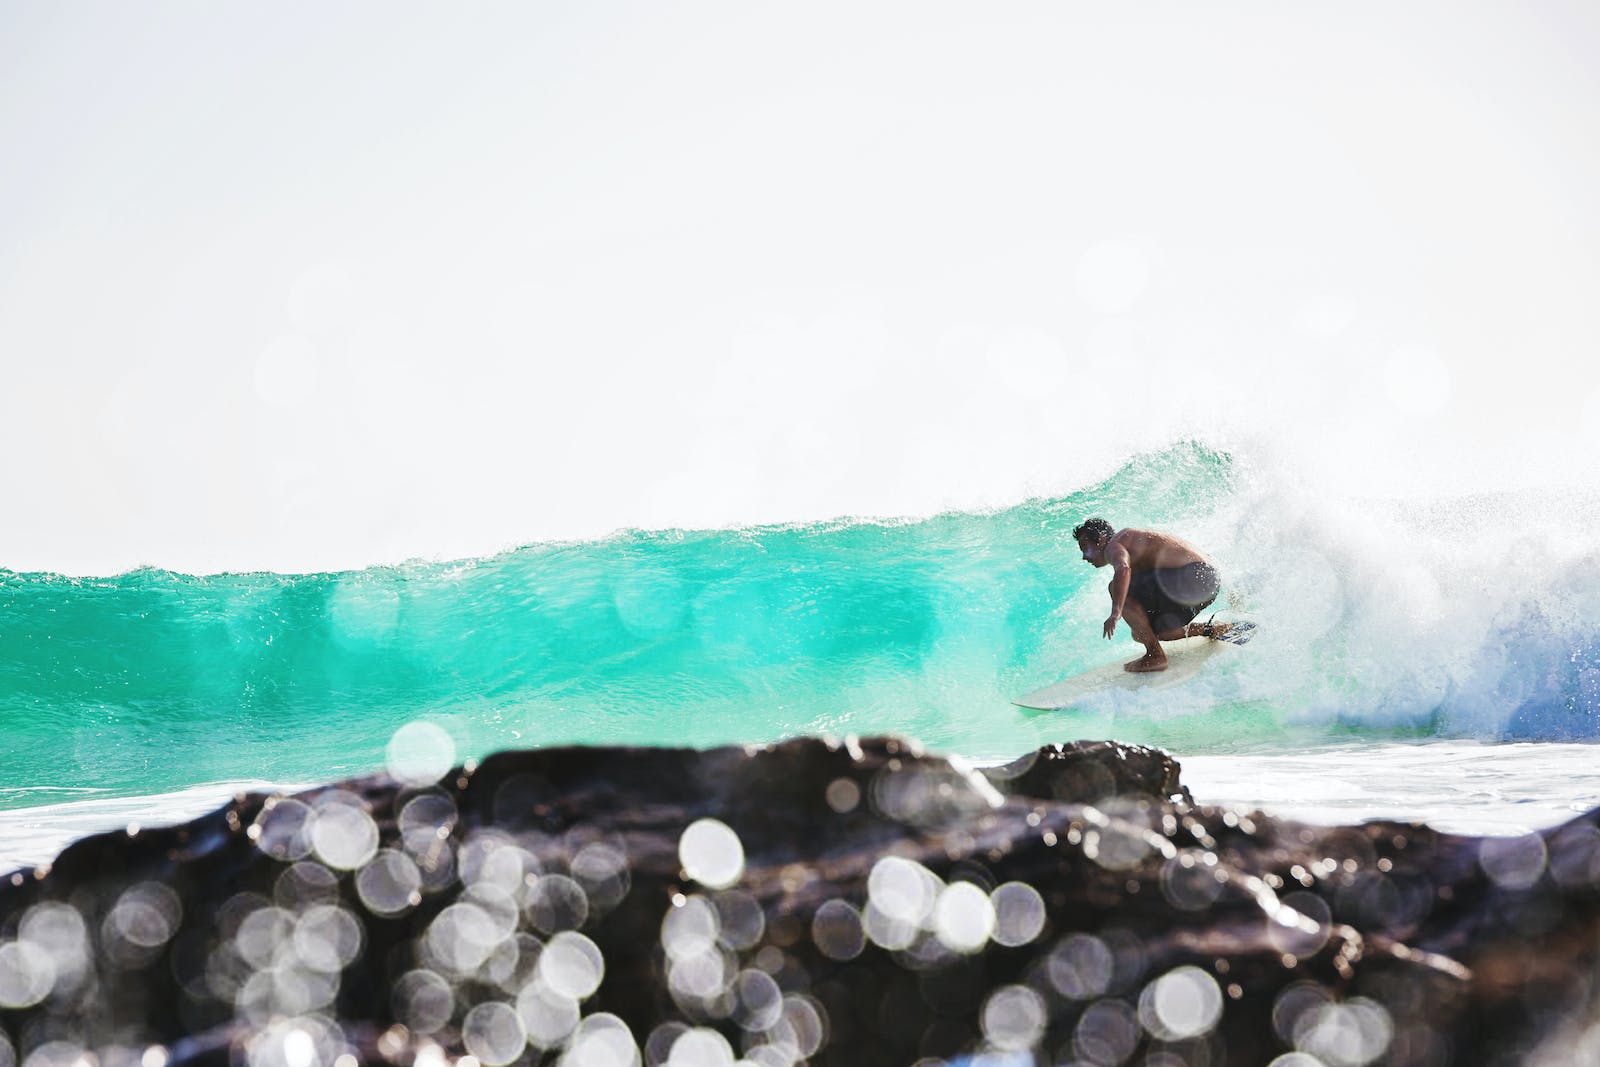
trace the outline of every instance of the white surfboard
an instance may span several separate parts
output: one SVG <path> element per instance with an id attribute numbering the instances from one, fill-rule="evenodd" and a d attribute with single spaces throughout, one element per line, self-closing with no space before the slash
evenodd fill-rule
<path id="1" fill-rule="evenodd" d="M 1116 689 L 1158 690 L 1183 684 L 1201 671 L 1209 659 L 1248 642 L 1257 628 L 1253 623 L 1239 622 L 1227 638 L 1218 640 L 1202 637 L 1194 637 L 1162 644 L 1170 663 L 1165 671 L 1137 673 L 1126 671 L 1123 665 L 1126 659 L 1091 669 L 1050 686 L 1014 699 L 1013 705 L 1034 710 L 1058 710 L 1072 707 L 1097 694 Z"/>

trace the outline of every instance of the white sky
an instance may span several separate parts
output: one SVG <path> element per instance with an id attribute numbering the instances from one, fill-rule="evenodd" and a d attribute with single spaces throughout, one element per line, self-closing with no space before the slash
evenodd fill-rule
<path id="1" fill-rule="evenodd" d="M 8 0 L 0 9 L 0 567 L 106 573 L 145 563 L 182 569 L 324 569 L 414 557 L 479 555 L 533 540 L 604 535 L 610 529 L 930 512 L 1068 490 L 1180 432 L 1294 458 L 1305 477 L 1339 490 L 1415 492 L 1592 480 L 1600 442 L 1600 9 L 1587 1 L 1526 5 L 1030 4 L 131 4 Z"/>

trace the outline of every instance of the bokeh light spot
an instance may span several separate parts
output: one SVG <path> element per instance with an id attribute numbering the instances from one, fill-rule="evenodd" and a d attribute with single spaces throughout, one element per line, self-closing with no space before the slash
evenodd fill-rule
<path id="1" fill-rule="evenodd" d="M 1139 999 L 1138 1017 L 1145 1029 L 1160 1040 L 1179 1041 L 1208 1033 L 1220 1019 L 1224 1001 L 1219 985 L 1210 974 L 1195 966 L 1182 966 L 1166 973 L 1145 987 Z"/>
<path id="2" fill-rule="evenodd" d="M 726 888 L 736 882 L 743 873 L 745 860 L 742 844 L 736 832 L 719 820 L 704 817 L 689 825 L 680 837 L 678 851 L 681 864 L 688 877 L 710 888 Z"/>
<path id="3" fill-rule="evenodd" d="M 454 993 L 449 983 L 437 973 L 424 969 L 417 969 L 406 973 L 394 984 L 391 1000 L 396 1016 L 412 1031 L 421 1034 L 433 1033 L 449 1022 L 454 1008 Z"/>
<path id="4" fill-rule="evenodd" d="M 279 798 L 269 802 L 257 820 L 258 833 L 255 837 L 256 846 L 266 854 L 281 861 L 293 861 L 305 858 L 312 851 L 311 835 L 316 815 L 306 803 L 290 798 Z"/>
<path id="5" fill-rule="evenodd" d="M 825 800 L 835 813 L 844 814 L 854 810 L 859 804 L 861 796 L 861 789 L 853 779 L 841 777 L 831 781 L 825 791 Z"/>
<path id="6" fill-rule="evenodd" d="M 394 732 L 386 748 L 386 764 L 389 774 L 401 783 L 414 788 L 432 785 L 449 772 L 455 762 L 456 752 L 454 741 L 442 727 L 430 722 L 418 720 L 406 724 Z"/>
<path id="7" fill-rule="evenodd" d="M 868 892 L 870 905 L 889 920 L 920 927 L 933 911 L 942 883 L 924 865 L 896 856 L 889 856 L 878 859 L 868 876 Z"/>
<path id="8" fill-rule="evenodd" d="M 933 917 L 935 931 L 941 943 L 956 952 L 970 953 L 980 951 L 987 943 L 995 925 L 995 912 L 989 897 L 981 887 L 969 882 L 955 882 L 939 892 Z"/>
<path id="9" fill-rule="evenodd" d="M 1057 944 L 1047 959 L 1046 972 L 1052 986 L 1063 996 L 1073 1000 L 1086 1000 L 1101 996 L 1109 988 L 1115 966 L 1114 954 L 1104 941 L 1091 934 L 1071 934 Z"/>
<path id="10" fill-rule="evenodd" d="M 567 1052 L 560 1062 L 571 1067 L 637 1067 L 641 1062 L 640 1052 L 626 1024 L 618 1017 L 609 1013 L 597 1013 L 582 1019 L 571 1037 Z"/>
<path id="11" fill-rule="evenodd" d="M 1072 1044 L 1073 1050 L 1078 1058 L 1091 1064 L 1121 1064 L 1133 1053 L 1140 1040 L 1139 1025 L 1133 1008 L 1125 1002 L 1115 999 L 1102 999 L 1091 1004 L 1083 1013 L 1073 1031 Z"/>
<path id="12" fill-rule="evenodd" d="M 0 945 L 0 1008 L 26 1008 L 38 1003 L 48 995 L 54 987 L 56 976 L 55 964 L 46 950 L 27 941 L 14 941 Z"/>
<path id="13" fill-rule="evenodd" d="M 357 894 L 367 909 L 377 915 L 386 917 L 400 914 L 419 903 L 422 879 L 416 863 L 405 853 L 390 849 L 382 849 L 358 873 L 355 880 Z"/>
<path id="14" fill-rule="evenodd" d="M 981 1024 L 985 1038 L 998 1048 L 1010 1051 L 1018 1051 L 1032 1047 L 1043 1034 L 1047 1019 L 1047 1010 L 1043 998 L 1028 986 L 1012 985 L 997 989 L 984 1003 L 981 1014 Z"/>
<path id="15" fill-rule="evenodd" d="M 516 1010 L 524 1026 L 528 1044 L 535 1048 L 548 1049 L 559 1047 L 577 1027 L 580 1017 L 580 1011 L 577 1001 L 550 988 L 537 980 L 524 987 L 517 997 Z"/>
<path id="16" fill-rule="evenodd" d="M 362 866 L 376 854 L 379 838 L 378 828 L 358 798 L 344 792 L 332 792 L 317 799 L 316 816 L 311 828 L 311 841 L 318 858 L 328 866 L 337 870 L 353 870 Z"/>
<path id="17" fill-rule="evenodd" d="M 1548 855 L 1543 838 L 1536 833 L 1510 837 L 1484 837 L 1480 843 L 1478 853 L 1479 863 L 1485 874 L 1499 886 L 1506 889 L 1526 889 L 1535 884 L 1543 874 L 1547 863 Z"/>
<path id="18" fill-rule="evenodd" d="M 550 989 L 564 996 L 580 1001 L 594 993 L 601 983 L 604 973 L 604 958 L 598 947 L 587 936 L 571 931 L 566 931 L 553 936 L 538 959 L 538 975 Z"/>
<path id="19" fill-rule="evenodd" d="M 370 647 L 380 644 L 398 627 L 401 608 L 399 593 L 391 587 L 370 580 L 353 578 L 337 586 L 328 598 L 327 613 L 334 638 L 342 644 L 357 647 Z"/>
<path id="20" fill-rule="evenodd" d="M 993 941 L 1008 947 L 1018 947 L 1030 943 L 1042 933 L 1046 918 L 1046 909 L 1043 899 L 1034 887 L 1024 882 L 1008 882 L 996 888 L 990 897 L 995 919 Z"/>
<path id="21" fill-rule="evenodd" d="M 466 1015 L 462 1024 L 463 1041 L 469 1053 L 486 1067 L 502 1067 L 516 1059 L 527 1047 L 525 1028 L 519 1015 L 510 1005 L 497 1001 L 487 1001 L 474 1006 Z"/>
<path id="22" fill-rule="evenodd" d="M 852 904 L 842 899 L 835 898 L 826 902 L 817 909 L 812 922 L 812 940 L 820 952 L 829 959 L 843 961 L 855 958 L 863 950 L 866 938 L 860 913 Z"/>
<path id="23" fill-rule="evenodd" d="M 1393 1022 L 1387 1010 L 1372 1000 L 1358 997 L 1343 1003 L 1331 1002 L 1318 1006 L 1303 1014 L 1297 1022 L 1292 1040 L 1298 1050 L 1308 1053 L 1331 1067 L 1364 1067 L 1381 1057 L 1388 1048 L 1393 1035 Z"/>
<path id="24" fill-rule="evenodd" d="M 733 1048 L 722 1034 L 709 1028 L 697 1027 L 686 1031 L 677 1036 L 672 1045 L 666 1063 L 667 1067 L 732 1067 L 734 1060 Z"/>
<path id="25" fill-rule="evenodd" d="M 588 896 L 578 882 L 568 876 L 559 874 L 547 874 L 538 877 L 526 895 L 526 909 L 533 927 L 546 935 L 580 928 L 588 918 L 589 910 Z"/>

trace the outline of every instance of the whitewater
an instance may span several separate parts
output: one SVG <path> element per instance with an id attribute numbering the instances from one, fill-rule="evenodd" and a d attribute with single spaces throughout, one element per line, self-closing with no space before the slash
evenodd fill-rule
<path id="1" fill-rule="evenodd" d="M 1440 498 L 1356 499 L 1317 493 L 1267 459 L 1188 441 L 1131 457 L 1109 477 L 1074 491 L 982 511 L 698 530 L 629 530 L 591 541 L 534 544 L 482 559 L 413 562 L 328 573 L 192 575 L 146 568 L 107 578 L 0 572 L 0 868 L 43 862 L 81 833 L 192 817 L 234 791 L 336 779 L 383 768 L 397 730 L 424 722 L 464 760 L 505 748 L 568 744 L 708 745 L 765 742 L 802 734 L 899 734 L 976 763 L 1007 759 L 1043 744 L 1093 737 L 1161 745 L 1177 755 L 1198 801 L 1258 807 L 1320 823 L 1374 817 L 1420 818 L 1457 830 L 1516 834 L 1600 804 L 1592 745 L 1600 736 L 1600 554 L 1591 538 L 1600 498 L 1579 489 L 1524 490 Z M 1261 635 L 1180 687 L 1110 692 L 1063 713 L 1028 713 L 1009 704 L 1014 696 L 1139 651 L 1125 635 L 1102 640 L 1106 576 L 1081 561 L 1069 531 L 1088 516 L 1171 530 L 1207 549 L 1223 571 L 1222 616 L 1257 621 Z"/>

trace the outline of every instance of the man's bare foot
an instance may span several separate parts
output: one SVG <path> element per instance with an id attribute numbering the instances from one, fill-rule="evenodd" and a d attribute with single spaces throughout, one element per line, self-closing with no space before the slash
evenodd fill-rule
<path id="1" fill-rule="evenodd" d="M 1168 660 L 1164 653 L 1148 654 L 1136 660 L 1126 663 L 1123 668 L 1127 671 L 1137 673 L 1158 672 L 1168 668 Z"/>

